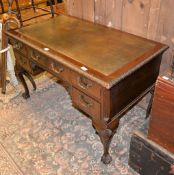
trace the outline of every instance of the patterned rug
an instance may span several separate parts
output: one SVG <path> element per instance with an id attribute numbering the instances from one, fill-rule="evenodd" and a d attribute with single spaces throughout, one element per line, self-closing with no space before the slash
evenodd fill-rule
<path id="1" fill-rule="evenodd" d="M 102 144 L 91 125 L 91 121 L 72 106 L 70 97 L 64 87 L 60 85 L 53 80 L 44 75 L 42 77 L 36 80 L 38 88 L 37 92 L 32 92 L 30 99 L 25 100 L 20 96 L 14 99 L 7 104 L 0 103 L 0 175 L 22 175 L 20 174 L 29 175 L 135 175 L 136 173 L 127 165 L 130 139 L 132 131 L 143 124 L 145 116 L 145 111 L 136 106 L 122 118 L 117 133 L 114 137 L 111 146 L 110 152 L 112 156 L 113 160 L 109 165 L 102 164 L 100 160 L 103 150 Z"/>

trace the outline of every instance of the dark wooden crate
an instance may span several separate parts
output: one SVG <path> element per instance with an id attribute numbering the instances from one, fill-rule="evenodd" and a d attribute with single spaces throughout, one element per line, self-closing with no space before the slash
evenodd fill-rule
<path id="1" fill-rule="evenodd" d="M 140 174 L 143 175 L 170 175 L 171 165 L 174 164 L 174 155 L 165 149 L 154 142 L 148 139 L 147 138 L 147 123 L 139 130 L 135 131 L 132 137 L 130 146 L 129 165 L 136 171 Z"/>

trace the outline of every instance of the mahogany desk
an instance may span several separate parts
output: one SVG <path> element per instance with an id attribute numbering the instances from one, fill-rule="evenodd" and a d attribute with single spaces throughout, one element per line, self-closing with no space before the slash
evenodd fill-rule
<path id="1" fill-rule="evenodd" d="M 106 164 L 111 162 L 111 157 L 108 152 L 110 143 L 119 123 L 119 119 L 124 113 L 153 88 L 154 84 L 158 75 L 162 54 L 168 46 L 120 31 L 95 24 L 71 17 L 61 15 L 53 19 L 13 31 L 7 31 L 10 43 L 14 45 L 16 58 L 16 73 L 21 80 L 25 88 L 24 98 L 29 97 L 29 92 L 26 84 L 23 78 L 23 73 L 26 75 L 38 73 L 42 69 L 47 71 L 65 81 L 69 84 L 71 88 L 70 93 L 74 106 L 89 115 L 92 121 L 92 124 L 100 138 L 104 148 L 104 153 L 101 160 Z"/>

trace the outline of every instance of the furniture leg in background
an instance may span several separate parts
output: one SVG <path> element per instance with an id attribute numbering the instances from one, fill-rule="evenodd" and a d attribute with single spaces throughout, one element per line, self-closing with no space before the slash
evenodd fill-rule
<path id="1" fill-rule="evenodd" d="M 16 64 L 15 69 L 16 76 L 18 77 L 22 84 L 24 88 L 24 93 L 22 95 L 24 99 L 26 99 L 30 97 L 30 95 L 28 87 L 26 82 L 24 78 L 25 75 L 30 81 L 33 86 L 33 89 L 36 90 L 36 85 L 31 75 L 18 64 Z"/>
<path id="2" fill-rule="evenodd" d="M 4 12 L 4 6 L 2 0 L 0 0 L 1 10 L 2 15 Z"/>
<path id="3" fill-rule="evenodd" d="M 151 96 L 150 99 L 146 112 L 146 120 L 149 116 L 152 108 L 152 104 L 154 95 L 154 86 L 150 91 Z"/>
<path id="4" fill-rule="evenodd" d="M 2 93 L 5 94 L 6 90 L 6 79 L 7 63 L 7 53 L 8 49 L 7 48 L 8 44 L 7 39 L 5 32 L 7 29 L 7 25 L 6 27 L 5 23 L 8 17 L 4 15 L 2 21 L 2 44 L 1 48 L 2 50 L 6 49 L 5 52 L 2 52 L 1 57 L 1 62 L 0 60 L 1 68 L 1 79 Z"/>
<path id="5" fill-rule="evenodd" d="M 31 0 L 33 10 L 34 10 L 35 13 L 36 11 L 34 0 Z"/>

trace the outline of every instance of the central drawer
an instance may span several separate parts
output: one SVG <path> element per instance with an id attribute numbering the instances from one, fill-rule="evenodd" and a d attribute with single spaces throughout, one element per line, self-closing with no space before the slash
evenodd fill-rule
<path id="1" fill-rule="evenodd" d="M 65 66 L 57 61 L 51 58 L 46 56 L 39 52 L 33 49 L 30 49 L 29 47 L 29 59 L 33 60 L 38 64 L 45 70 L 55 75 L 56 76 L 65 80 L 68 80 L 69 78 L 69 69 Z"/>
<path id="2" fill-rule="evenodd" d="M 76 89 L 77 88 L 72 88 L 72 100 L 75 105 L 76 106 L 81 110 L 88 114 L 89 115 L 93 117 L 101 118 L 100 117 L 100 105 L 101 107 L 100 103 L 99 103 L 82 92 Z"/>

